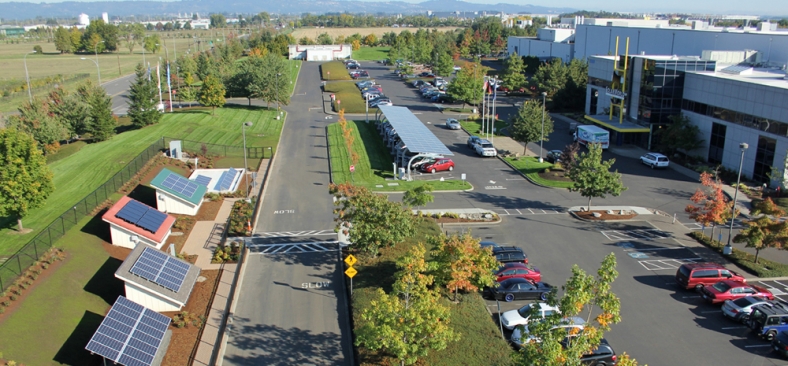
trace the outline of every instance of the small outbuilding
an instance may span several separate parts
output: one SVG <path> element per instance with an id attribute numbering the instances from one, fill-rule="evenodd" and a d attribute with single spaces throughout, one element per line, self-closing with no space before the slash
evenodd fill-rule
<path id="1" fill-rule="evenodd" d="M 228 169 L 197 169 L 190 175 L 189 179 L 207 187 L 207 192 L 212 193 L 232 193 L 237 191 L 246 172 L 242 169 L 238 169 L 230 168 Z"/>
<path id="2" fill-rule="evenodd" d="M 337 45 L 289 45 L 289 59 L 295 59 L 309 61 L 328 61 L 340 59 L 347 59 L 351 57 L 352 53 L 352 46 L 349 44 L 341 44 Z"/>
<path id="3" fill-rule="evenodd" d="M 195 181 L 190 180 L 165 168 L 151 181 L 150 185 L 156 190 L 157 206 L 159 211 L 173 214 L 196 215 L 200 207 L 207 190 L 206 186 Z"/>
<path id="4" fill-rule="evenodd" d="M 169 236 L 176 217 L 160 212 L 152 207 L 146 205 L 127 196 L 124 196 L 102 216 L 102 220 L 110 224 L 110 229 L 112 244 L 119 246 L 133 249 L 137 244 L 142 243 L 158 249 L 162 247 Z"/>
<path id="5" fill-rule="evenodd" d="M 159 250 L 143 245 L 138 245 L 131 252 L 115 273 L 115 277 L 125 282 L 125 296 L 129 299 L 148 308 L 158 312 L 179 311 L 187 302 L 200 272 L 200 268 Z"/>

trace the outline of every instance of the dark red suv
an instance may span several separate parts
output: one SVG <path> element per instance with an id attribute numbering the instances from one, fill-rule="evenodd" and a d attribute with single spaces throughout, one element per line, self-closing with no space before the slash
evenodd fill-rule
<path id="1" fill-rule="evenodd" d="M 710 262 L 702 262 L 700 263 L 687 263 L 680 266 L 676 273 L 676 282 L 682 287 L 686 289 L 694 289 L 698 290 L 707 285 L 713 285 L 719 281 L 728 280 L 742 282 L 746 282 L 745 278 L 737 273 L 727 269 L 723 266 L 719 264 Z"/>

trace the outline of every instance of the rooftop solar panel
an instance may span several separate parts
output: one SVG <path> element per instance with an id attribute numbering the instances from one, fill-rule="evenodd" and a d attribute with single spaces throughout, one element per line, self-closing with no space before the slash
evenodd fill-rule
<path id="1" fill-rule="evenodd" d="M 388 106 L 378 106 L 378 107 L 406 146 L 409 151 L 415 153 L 430 153 L 441 154 L 447 156 L 455 155 L 406 107 Z"/>
<path id="2" fill-rule="evenodd" d="M 158 211 L 155 209 L 134 200 L 129 200 L 126 205 L 117 212 L 115 216 L 120 219 L 126 221 L 154 234 L 166 219 L 167 215 Z"/>
<path id="3" fill-rule="evenodd" d="M 130 270 L 131 273 L 141 277 L 173 291 L 178 292 L 184 281 L 190 267 L 188 264 L 153 248 L 145 248 L 140 256 Z"/>
<path id="4" fill-rule="evenodd" d="M 202 175 L 198 175 L 194 180 L 198 183 L 202 185 L 207 187 L 210 183 L 211 182 L 211 178 L 207 176 Z"/>
<path id="5" fill-rule="evenodd" d="M 161 344 L 170 322 L 170 318 L 155 312 L 131 301 L 120 295 L 85 348 L 92 353 L 100 355 L 105 358 L 126 366 L 147 366 L 151 365 Z"/>
<path id="6" fill-rule="evenodd" d="M 173 191 L 184 195 L 190 197 L 195 193 L 198 187 L 197 183 L 193 181 L 187 179 L 175 173 L 171 173 L 166 177 L 162 183 L 162 186 L 169 189 Z"/>
<path id="7" fill-rule="evenodd" d="M 231 168 L 226 171 L 222 173 L 214 189 L 218 191 L 224 191 L 229 190 L 235 177 L 237 171 L 233 168 Z"/>

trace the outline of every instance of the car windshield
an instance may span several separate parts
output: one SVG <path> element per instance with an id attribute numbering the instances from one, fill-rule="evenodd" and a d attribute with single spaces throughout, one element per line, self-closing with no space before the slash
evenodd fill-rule
<path id="1" fill-rule="evenodd" d="M 766 318 L 766 314 L 762 312 L 756 308 L 757 309 L 754 309 L 750 316 L 753 319 L 757 322 L 762 323 L 764 322 Z"/>
<path id="2" fill-rule="evenodd" d="M 490 143 L 482 143 L 481 146 L 483 148 L 493 148 L 494 146 Z"/>
<path id="3" fill-rule="evenodd" d="M 531 309 L 535 307 L 535 304 L 529 304 L 525 306 L 524 306 L 519 309 L 518 308 L 518 313 L 521 317 L 526 318 L 530 315 Z"/>
<path id="4" fill-rule="evenodd" d="M 727 284 L 723 282 L 719 282 L 715 284 L 714 283 L 713 288 L 722 293 L 727 292 L 731 287 Z"/>
<path id="5" fill-rule="evenodd" d="M 750 297 L 743 297 L 732 302 L 738 307 L 743 308 L 749 306 L 753 303 L 754 303 L 755 299 Z"/>

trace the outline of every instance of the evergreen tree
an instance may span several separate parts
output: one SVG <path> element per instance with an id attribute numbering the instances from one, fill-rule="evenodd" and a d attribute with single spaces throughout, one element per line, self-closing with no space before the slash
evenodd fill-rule
<path id="1" fill-rule="evenodd" d="M 157 108 L 158 102 L 157 88 L 154 80 L 150 80 L 147 70 L 139 63 L 136 68 L 136 78 L 134 83 L 130 89 L 129 98 L 131 102 L 129 107 L 128 114 L 133 125 L 140 128 L 158 123 L 162 115 Z"/>
<path id="2" fill-rule="evenodd" d="M 68 129 L 52 111 L 52 106 L 47 99 L 41 99 L 36 97 L 30 102 L 24 102 L 18 109 L 19 115 L 9 117 L 9 126 L 29 135 L 38 143 L 38 147 L 46 153 L 55 153 L 59 148 L 59 141 L 68 137 Z"/>
<path id="3" fill-rule="evenodd" d="M 91 122 L 90 111 L 90 106 L 82 99 L 78 93 L 69 93 L 61 87 L 59 87 L 49 93 L 49 103 L 54 114 L 69 131 L 68 136 L 78 136 L 87 133 L 87 129 Z"/>
<path id="4" fill-rule="evenodd" d="M 504 86 L 508 87 L 510 90 L 515 91 L 525 86 L 527 81 L 525 77 L 525 67 L 522 58 L 517 55 L 517 53 L 513 53 L 504 63 L 504 71 L 501 77 Z"/>
<path id="5" fill-rule="evenodd" d="M 92 136 L 93 140 L 97 142 L 109 140 L 114 135 L 114 131 L 117 124 L 115 119 L 112 114 L 111 107 L 112 103 L 111 99 L 103 88 L 94 85 L 89 80 L 84 84 L 79 86 L 77 92 L 81 97 L 83 101 L 89 105 L 90 123 L 87 125 L 86 132 Z"/>
<path id="6" fill-rule="evenodd" d="M 548 137 L 553 131 L 554 125 L 552 119 L 547 111 L 544 112 L 544 134 L 542 134 L 542 105 L 541 101 L 529 100 L 523 103 L 516 115 L 512 117 L 510 130 L 510 134 L 513 139 L 524 144 L 524 150 L 523 155 L 525 155 L 528 143 L 539 141 L 544 135 L 544 141 L 548 141 Z"/>

